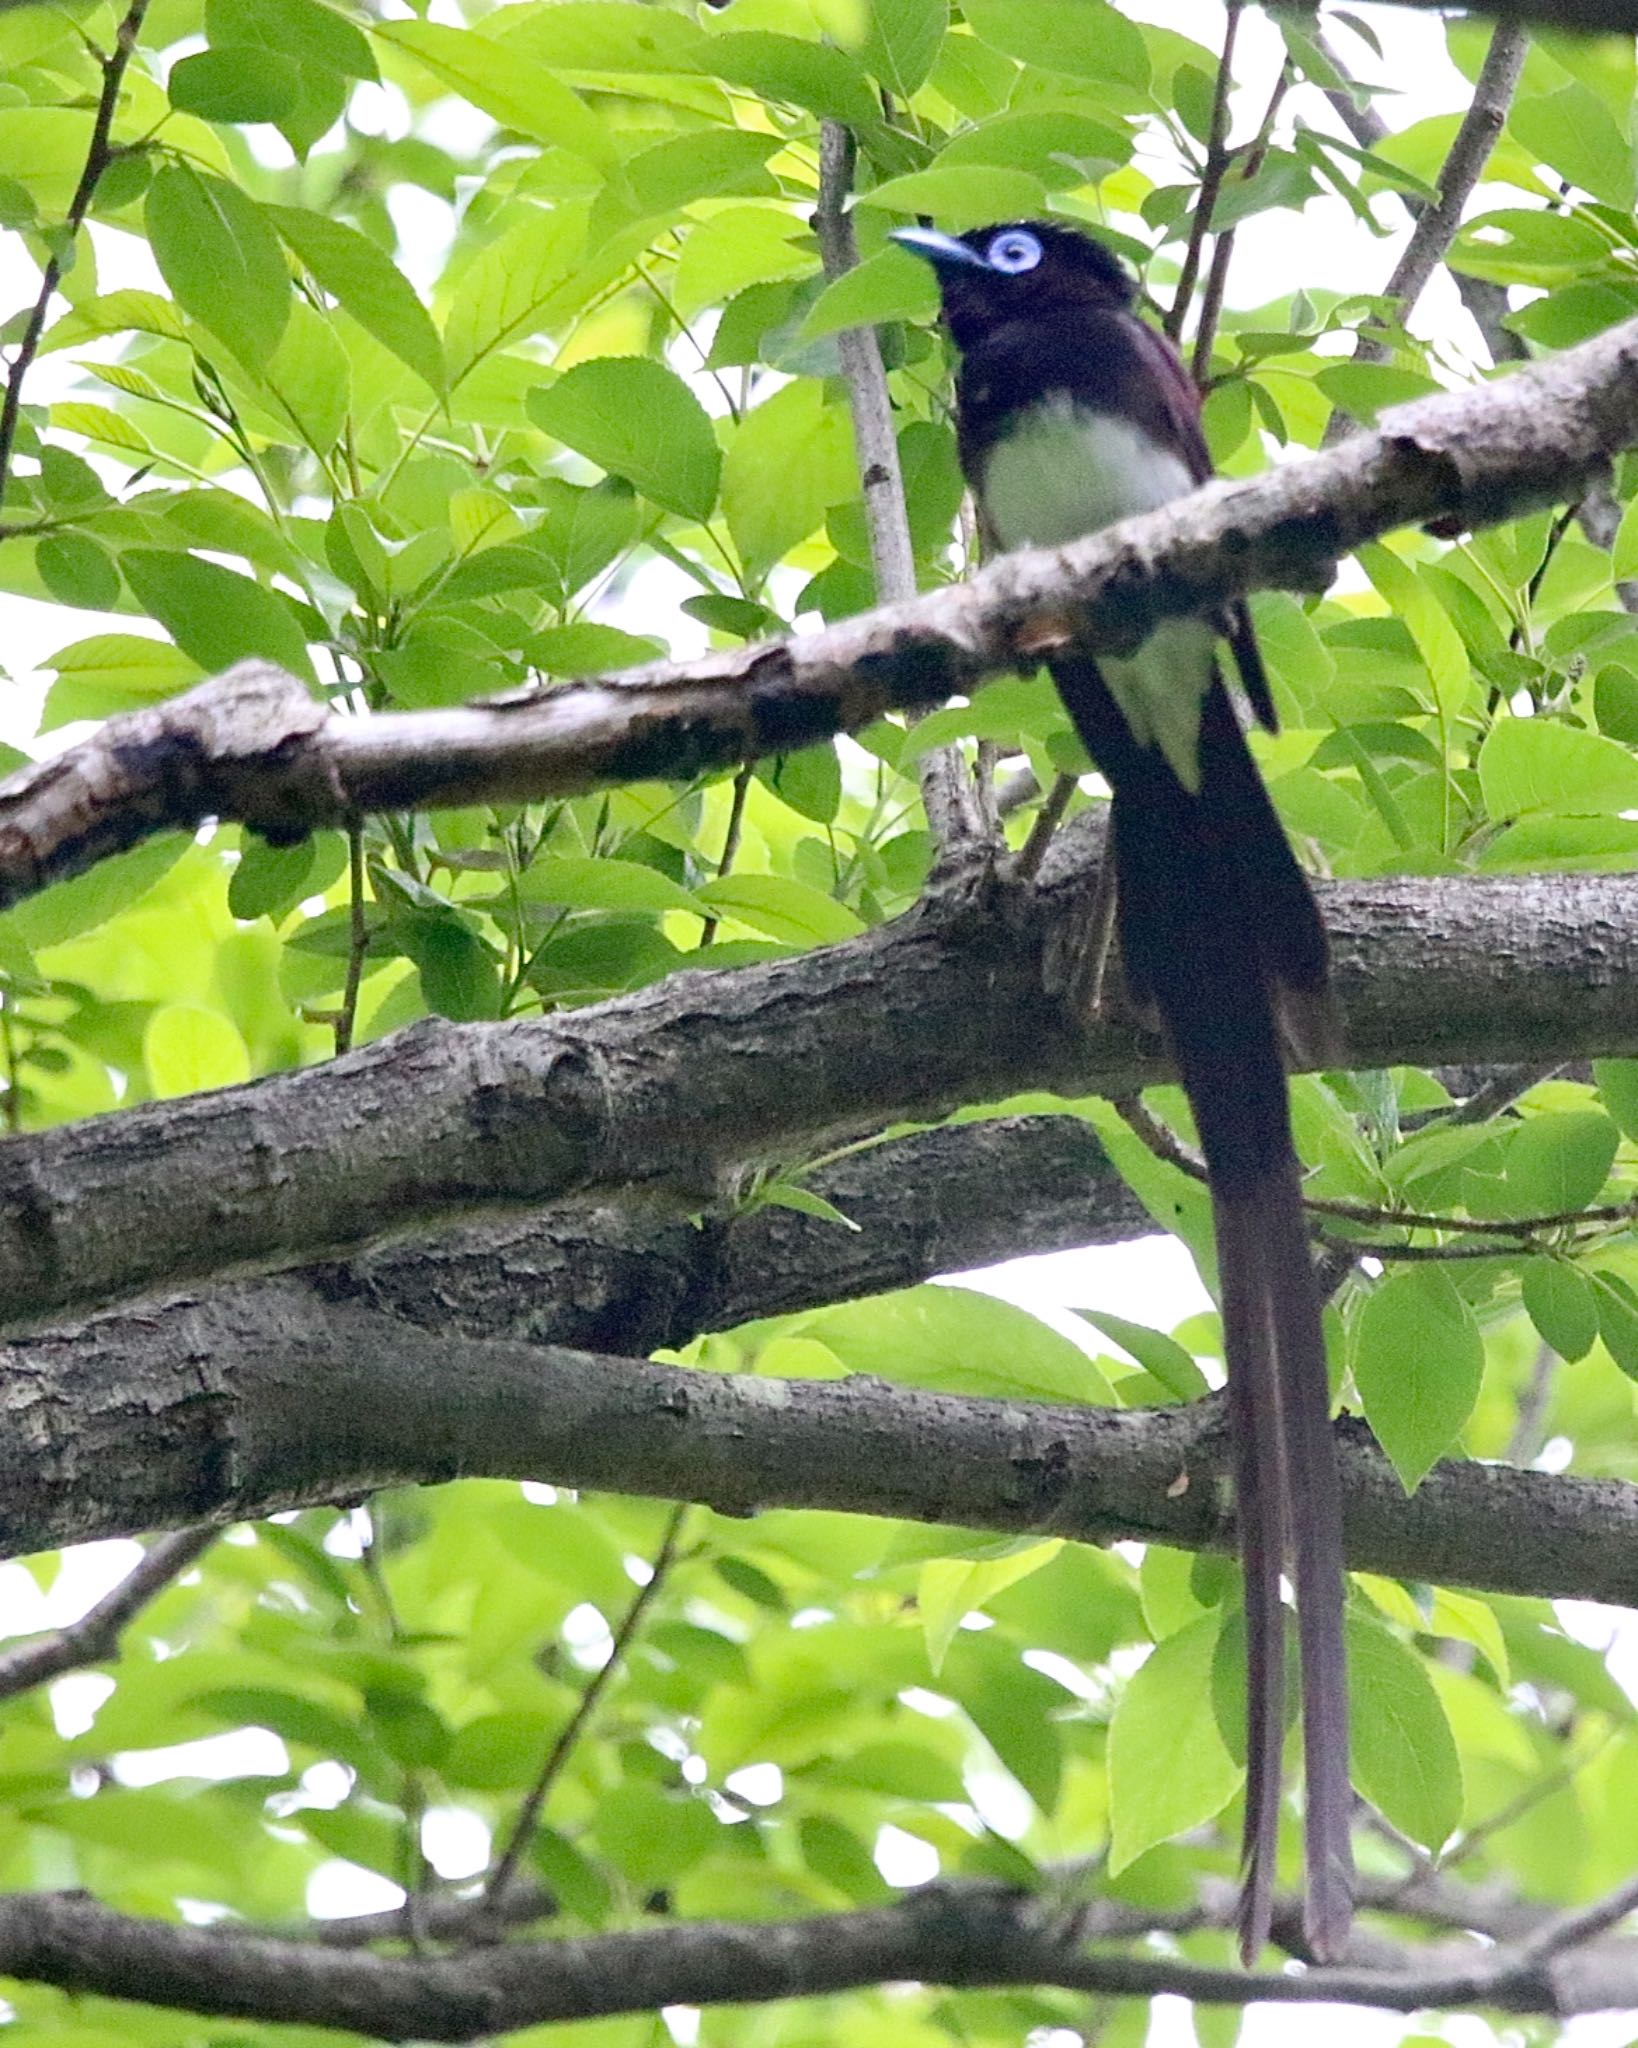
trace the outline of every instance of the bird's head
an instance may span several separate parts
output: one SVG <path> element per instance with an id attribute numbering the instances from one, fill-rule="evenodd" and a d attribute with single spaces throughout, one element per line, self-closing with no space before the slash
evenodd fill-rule
<path id="1" fill-rule="evenodd" d="M 1101 241 L 1066 224 L 1038 222 L 1001 223 L 955 236 L 920 227 L 894 230 L 890 238 L 931 264 L 938 279 L 945 316 L 955 342 L 964 350 L 995 328 L 1021 318 L 1035 320 L 1079 314 L 1089 308 L 1126 308 L 1135 296 L 1135 282 L 1122 261 Z"/>

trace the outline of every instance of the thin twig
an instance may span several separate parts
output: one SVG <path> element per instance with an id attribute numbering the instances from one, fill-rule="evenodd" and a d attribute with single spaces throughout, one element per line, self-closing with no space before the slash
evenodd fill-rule
<path id="1" fill-rule="evenodd" d="M 752 762 L 741 765 L 733 783 L 730 812 L 725 833 L 723 849 L 716 871 L 716 878 L 720 880 L 731 873 L 739 847 L 750 780 L 754 771 Z M 697 950 L 705 950 L 714 943 L 721 919 L 713 915 L 703 921 Z"/>
<path id="2" fill-rule="evenodd" d="M 1630 1878 L 1601 1899 L 1589 1905 L 1558 1914 L 1517 1946 L 1520 1964 L 1525 1967 L 1537 1966 L 1560 1954 L 1602 1936 L 1638 1908 L 1638 1878 Z"/>
<path id="3" fill-rule="evenodd" d="M 1224 37 L 1217 73 L 1200 189 L 1191 220 L 1190 235 L 1172 304 L 1162 326 L 1174 345 L 1180 343 L 1198 274 L 1204 243 L 1222 183 L 1233 157 L 1227 148 L 1228 102 L 1233 80 L 1233 58 L 1243 0 L 1228 0 Z"/>
<path id="4" fill-rule="evenodd" d="M 125 72 L 133 53 L 150 0 L 132 0 L 117 32 L 114 48 L 102 61 L 103 81 L 85 162 L 64 221 L 65 231 L 45 265 L 40 288 L 11 365 L 0 410 L 0 498 L 5 497 L 21 410 L 24 380 L 38 353 L 51 303 L 65 270 L 64 251 L 73 245 L 93 201 L 98 184 L 117 153 L 109 140 Z"/>
<path id="5" fill-rule="evenodd" d="M 222 1532 L 215 1525 L 175 1531 L 154 1541 L 121 1583 L 72 1624 L 0 1649 L 0 1699 L 13 1697 L 63 1673 L 111 1658 L 125 1626 L 199 1557 Z"/>
<path id="6" fill-rule="evenodd" d="M 335 1052 L 338 1056 L 351 1050 L 356 1023 L 358 999 L 370 935 L 364 909 L 364 869 L 362 821 L 354 820 L 348 827 L 350 931 L 348 958 L 342 1002 L 334 1022 Z"/>
<path id="7" fill-rule="evenodd" d="M 1209 377 L 1212 353 L 1225 295 L 1236 232 L 1232 226 L 1216 237 L 1194 343 L 1191 368 L 1196 382 L 1203 388 Z M 1279 110 L 1294 78 L 1294 66 L 1289 56 L 1282 66 L 1253 143 L 1243 165 L 1239 182 L 1246 184 L 1257 176 L 1266 158 Z"/>
<path id="8" fill-rule="evenodd" d="M 878 603 L 891 603 L 915 596 L 917 588 L 915 562 L 886 374 L 874 328 L 844 329 L 837 338 L 843 376 L 847 385 Z M 928 823 L 941 852 L 948 856 L 963 842 L 993 840 L 996 830 L 957 746 L 932 750 L 921 759 L 920 782 Z M 857 153 L 852 132 L 838 122 L 824 121 L 821 128 L 819 193 L 814 218 L 826 280 L 834 281 L 857 266 L 857 247 L 847 206 Z"/>
<path id="9" fill-rule="evenodd" d="M 1510 1219 L 1473 1218 L 1358 1203 L 1339 1198 L 1303 1196 L 1303 1207 L 1310 1213 L 1378 1229 L 1432 1230 L 1456 1235 L 1521 1239 L 1586 1223 L 1622 1223 L 1638 1221 L 1638 1196 L 1628 1201 Z M 1137 1096 L 1116 1097 L 1113 1106 L 1144 1145 L 1155 1156 L 1204 1184 L 1209 1178 L 1205 1164 Z M 1388 1257 L 1434 1257 L 1443 1248 L 1384 1246 L 1346 1241 L 1356 1253 Z M 1493 1251 L 1478 1248 L 1453 1253 L 1458 1256 L 1497 1256 Z"/>
<path id="10" fill-rule="evenodd" d="M 615 1630 L 608 1659 L 589 1679 L 567 1723 L 558 1735 L 518 1813 L 503 1850 L 492 1867 L 482 1890 L 485 1899 L 503 1899 L 528 1848 L 547 1798 L 618 1670 L 648 1609 L 661 1590 L 674 1564 L 690 1504 L 681 1502 L 671 1509 L 649 1579 L 639 1588 Z"/>
<path id="11" fill-rule="evenodd" d="M 1028 835 L 1013 864 L 1013 877 L 1021 883 L 1032 881 L 1038 872 L 1048 846 L 1078 785 L 1079 777 L 1060 772 L 1037 813 Z M 1004 788 L 1001 798 L 1003 809 L 1006 804 L 1007 792 Z"/>

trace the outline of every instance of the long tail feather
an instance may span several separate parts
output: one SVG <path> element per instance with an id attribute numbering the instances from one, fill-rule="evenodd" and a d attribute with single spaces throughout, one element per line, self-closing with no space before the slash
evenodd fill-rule
<path id="1" fill-rule="evenodd" d="M 1244 1563 L 1248 1700 L 1247 1785 L 1239 1943 L 1248 1962 L 1268 1937 L 1275 1864 L 1284 1709 L 1283 1561 L 1294 1560 L 1302 1666 L 1307 1799 L 1305 1931 L 1316 1956 L 1336 1957 L 1346 1943 L 1352 1906 L 1341 1517 L 1321 1319 L 1291 1138 L 1280 1027 L 1305 1040 L 1325 1027 L 1325 932 L 1218 678 L 1203 703 L 1198 794 L 1186 789 L 1159 753 L 1134 741 L 1091 661 L 1055 662 L 1054 679 L 1083 739 L 1114 789 L 1112 828 L 1123 966 L 1133 990 L 1156 1008 L 1193 1109 L 1211 1183 L 1219 1257 L 1238 1510 Z"/>

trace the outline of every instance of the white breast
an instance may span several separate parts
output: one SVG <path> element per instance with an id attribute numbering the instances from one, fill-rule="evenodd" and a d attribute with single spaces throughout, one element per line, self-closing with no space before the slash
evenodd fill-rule
<path id="1" fill-rule="evenodd" d="M 1016 417 L 1007 436 L 988 454 L 983 477 L 983 497 L 988 521 L 1003 548 L 1059 545 L 1131 515 L 1153 509 L 1195 487 L 1184 460 L 1126 419 L 1080 406 L 1063 394 Z"/>

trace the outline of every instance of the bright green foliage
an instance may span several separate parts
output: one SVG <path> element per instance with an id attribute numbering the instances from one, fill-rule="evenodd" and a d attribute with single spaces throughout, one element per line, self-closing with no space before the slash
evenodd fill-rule
<path id="1" fill-rule="evenodd" d="M 152 705 L 249 654 L 279 661 L 349 716 L 432 708 L 858 613 L 873 601 L 871 550 L 836 335 L 879 325 L 922 586 L 965 572 L 946 350 L 928 273 L 885 239 L 918 213 L 952 226 L 1049 208 L 1104 226 L 1169 308 L 1200 188 L 1218 52 L 1093 0 L 540 0 L 393 21 L 350 0 L 155 0 L 123 85 L 89 239 L 64 242 L 116 15 L 95 1 L 0 11 L 0 219 L 40 262 L 72 253 L 30 378 L 0 509 L 0 590 L 103 616 L 64 622 L 40 729 Z M 1244 1634 L 1228 1562 L 780 1510 L 738 1520 L 695 1507 L 596 1714 L 566 1755 L 523 1860 L 573 1934 L 669 1914 L 763 1922 L 892 1898 L 887 1828 L 947 1874 L 1033 1884 L 1086 1861 L 1127 1904 L 1178 1916 L 1201 1874 L 1234 1875 Z M 5 1107 L 30 1130 L 314 1061 L 430 1014 L 482 1023 L 616 998 L 685 967 L 733 968 L 850 939 L 913 905 L 932 857 L 915 771 L 931 745 L 985 743 L 1042 787 L 1086 763 L 1044 678 L 1004 678 L 907 735 L 895 722 L 726 777 L 635 785 L 569 801 L 389 817 L 278 849 L 234 828 L 151 842 L 0 916 Z M 130 1912 L 299 1922 L 314 1873 L 337 1859 L 414 1889 L 429 1809 L 455 1809 L 503 1840 L 669 1531 L 665 1504 L 475 1481 L 232 1532 L 132 1625 L 90 1730 L 64 1735 L 38 1691 L 0 1704 L 0 1884 L 86 1889 Z M 1638 864 L 1638 623 L 1615 584 L 1638 575 L 1638 461 L 1619 466 L 1613 555 L 1547 511 L 1458 541 L 1393 534 L 1322 598 L 1253 600 L 1284 731 L 1257 744 L 1288 826 L 1315 869 L 1339 877 L 1629 870 Z M 1630 1477 L 1638 1358 L 1638 1062 L 1539 1082 L 1489 1121 L 1466 1122 L 1432 1071 L 1305 1077 L 1292 1090 L 1298 1140 L 1327 1236 L 1373 1250 L 1335 1297 L 1333 1363 L 1410 1490 L 1444 1457 L 1552 1454 L 1576 1473 Z M 1631 1877 L 1638 1742 L 1627 1697 L 1545 1604 L 1361 1577 L 1351 1608 L 1356 1783 L 1392 1826 L 1468 1880 L 1559 1907 Z M 1541 38 L 1449 261 L 1460 278 L 1520 289 L 1493 340 L 1554 350 L 1638 312 L 1632 39 Z M 916 1286 L 708 1337 L 696 1362 L 777 1379 L 875 1374 L 947 1395 L 1140 1407 L 1196 1400 L 1217 1377 L 1222 1335 L 1209 1316 L 1168 1335 L 1086 1306 L 1114 1357 L 972 1290 Z M 1429 345 L 1380 296 L 1388 253 L 1349 297 L 1288 281 L 1260 306 L 1234 272 L 1202 372 L 1213 456 L 1238 475 L 1408 397 L 1483 373 L 1481 344 Z M 1252 176 L 1237 158 L 1211 214 L 1218 232 L 1330 196 L 1369 234 L 1437 191 L 1455 111 L 1358 147 L 1311 87 L 1347 84 L 1295 15 L 1280 17 L 1297 85 Z M 899 1989 L 705 2015 L 702 2043 L 1015 2043 L 1089 2025 L 1079 1996 Z M 316 2042 L 305 2030 L 211 2023 L 19 1985 L 18 2039 L 69 2045 Z M 1152 1214 L 1210 1265 L 1207 1196 L 1101 1104 L 1080 1103 Z M 812 226 L 821 119 L 854 129 L 859 268 L 827 284 Z M 146 1752 L 254 1728 L 259 1744 L 137 1784 Z M 746 1196 L 852 1229 L 790 1160 Z M 662 2038 L 646 2015 L 528 2036 L 617 2048 Z M 1191 1959 L 1224 1961 L 1228 1935 L 1179 1936 Z M 1483 42 L 1455 26 L 1451 47 L 1471 77 Z M 137 242 L 153 259 L 131 285 L 115 253 Z M 1350 361 L 1359 332 L 1386 342 L 1388 362 Z M 1175 1090 L 1149 1103 L 1191 1137 Z"/>

